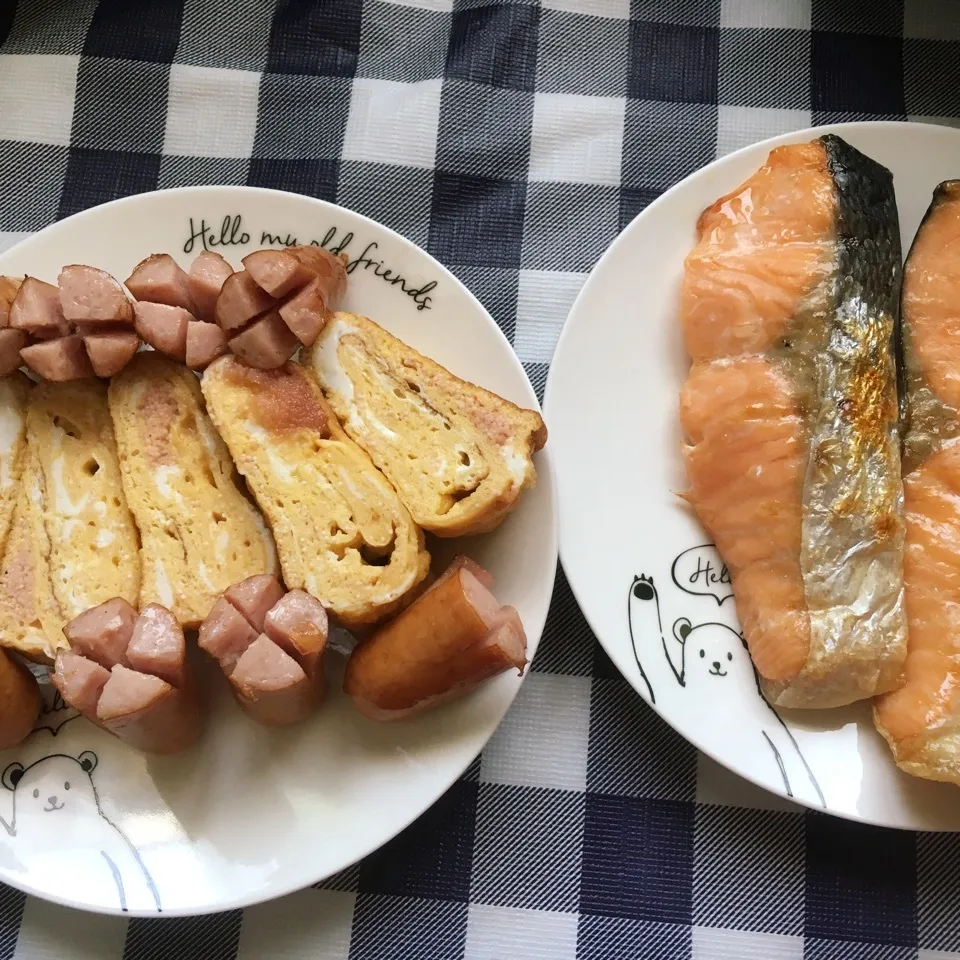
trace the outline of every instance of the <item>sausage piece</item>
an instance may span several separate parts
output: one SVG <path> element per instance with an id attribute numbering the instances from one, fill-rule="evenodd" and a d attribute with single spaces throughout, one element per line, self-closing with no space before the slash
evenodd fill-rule
<path id="1" fill-rule="evenodd" d="M 336 309 L 346 290 L 347 276 L 344 263 L 340 258 L 317 246 L 302 245 L 288 248 L 302 263 L 309 267 L 312 273 L 319 279 L 321 289 L 328 309 Z"/>
<path id="2" fill-rule="evenodd" d="M 63 630 L 73 652 L 90 659 L 108 669 L 122 662 L 133 635 L 137 617 L 137 611 L 123 598 L 115 597 L 83 612 L 68 623 Z"/>
<path id="3" fill-rule="evenodd" d="M 207 653 L 217 659 L 225 673 L 229 676 L 240 657 L 257 636 L 257 632 L 243 615 L 224 597 L 220 597 L 214 604 L 206 618 L 199 628 L 198 646 Z"/>
<path id="4" fill-rule="evenodd" d="M 226 352 L 228 348 L 226 334 L 214 323 L 189 320 L 187 327 L 185 361 L 187 366 L 195 370 L 201 370 L 208 366 L 212 361 Z"/>
<path id="5" fill-rule="evenodd" d="M 287 593 L 269 610 L 264 619 L 263 632 L 299 664 L 307 676 L 318 684 L 322 684 L 322 655 L 327 642 L 329 625 L 326 611 L 318 600 L 303 590 L 295 589 Z"/>
<path id="6" fill-rule="evenodd" d="M 293 253 L 287 250 L 262 249 L 254 252 L 243 258 L 242 262 L 249 275 L 262 289 L 275 298 L 279 299 L 298 290 L 314 279 L 315 273 Z"/>
<path id="7" fill-rule="evenodd" d="M 0 328 L 9 326 L 10 320 L 10 310 L 22 282 L 22 278 L 12 277 L 0 275 Z"/>
<path id="8" fill-rule="evenodd" d="M 43 338 L 66 336 L 71 331 L 62 311 L 58 287 L 31 277 L 26 277 L 20 285 L 10 308 L 9 319 L 10 326 L 35 336 Z"/>
<path id="9" fill-rule="evenodd" d="M 229 339 L 229 347 L 238 357 L 252 367 L 268 370 L 280 367 L 291 357 L 298 347 L 298 340 L 284 322 L 276 309 L 263 315 L 241 333 Z"/>
<path id="10" fill-rule="evenodd" d="M 20 352 L 27 344 L 27 336 L 23 331 L 7 327 L 0 327 L 0 377 L 8 376 L 14 372 L 20 367 L 22 360 Z"/>
<path id="11" fill-rule="evenodd" d="M 285 726 L 305 720 L 317 707 L 318 693 L 314 684 L 291 656 L 285 652 L 265 634 L 261 634 L 247 649 L 240 658 L 229 679 L 237 701 L 252 718 L 262 724 L 272 726 Z"/>
<path id="12" fill-rule="evenodd" d="M 132 305 L 118 281 L 107 272 L 91 266 L 74 264 L 63 267 L 58 278 L 60 303 L 63 315 L 67 321 L 91 323 L 115 323 L 130 324 L 133 320 Z"/>
<path id="13" fill-rule="evenodd" d="M 93 370 L 82 339 L 79 335 L 70 335 L 24 347 L 20 352 L 21 359 L 36 375 L 53 382 L 63 382 L 93 376 Z"/>
<path id="14" fill-rule="evenodd" d="M 191 294 L 187 275 L 170 255 L 165 253 L 150 255 L 139 263 L 125 282 L 126 287 L 138 301 L 146 301 L 182 308 L 194 314 L 196 310 Z"/>
<path id="15" fill-rule="evenodd" d="M 134 747 L 148 753 L 171 754 L 187 749 L 196 741 L 202 726 L 198 703 L 192 691 L 177 689 L 158 677 L 117 665 L 113 668 L 97 703 L 97 720 L 103 727 Z"/>
<path id="16" fill-rule="evenodd" d="M 227 278 L 234 272 L 231 266 L 220 254 L 205 250 L 195 258 L 188 273 L 188 288 L 196 308 L 196 316 L 202 321 L 214 322 L 216 301 Z"/>
<path id="17" fill-rule="evenodd" d="M 27 668 L 4 651 L 0 650 L 0 749 L 6 749 L 19 743 L 32 731 L 40 712 L 41 700 L 37 681 Z"/>
<path id="18" fill-rule="evenodd" d="M 61 650 L 57 655 L 51 681 L 68 705 L 93 722 L 97 722 L 97 705 L 104 687 L 110 677 L 110 671 L 98 663 L 70 650 Z"/>
<path id="19" fill-rule="evenodd" d="M 247 621 L 257 633 L 263 632 L 266 614 L 284 597 L 284 591 L 276 577 L 268 574 L 261 574 L 249 577 L 239 583 L 232 586 L 225 592 L 224 597 Z"/>
<path id="20" fill-rule="evenodd" d="M 145 606 L 136 621 L 126 652 L 126 660 L 134 670 L 151 674 L 180 689 L 185 689 L 187 685 L 186 664 L 186 646 L 183 630 L 176 618 L 167 608 L 154 602 Z"/>
<path id="21" fill-rule="evenodd" d="M 360 711 L 372 719 L 391 720 L 409 716 L 461 695 L 512 666 L 522 672 L 526 664 L 526 640 L 517 612 L 509 607 L 501 607 L 489 589 L 472 573 L 467 564 L 460 561 L 453 571 L 442 576 L 406 610 L 355 648 L 345 669 L 344 688 Z"/>
<path id="22" fill-rule="evenodd" d="M 215 321 L 227 334 L 240 330 L 255 317 L 272 308 L 276 300 L 260 287 L 246 271 L 238 271 L 226 279 L 217 300 L 215 310 Z"/>
<path id="23" fill-rule="evenodd" d="M 119 331 L 88 334 L 83 336 L 83 342 L 94 373 L 99 377 L 109 378 L 122 370 L 138 350 L 140 345 L 138 334 Z"/>
<path id="24" fill-rule="evenodd" d="M 134 307 L 135 327 L 137 334 L 155 349 L 181 362 L 185 360 L 188 323 L 194 319 L 192 314 L 182 307 L 154 302 L 137 302 Z"/>
<path id="25" fill-rule="evenodd" d="M 311 347 L 325 326 L 330 315 L 323 292 L 320 279 L 316 278 L 278 308 L 282 319 L 301 344 Z"/>

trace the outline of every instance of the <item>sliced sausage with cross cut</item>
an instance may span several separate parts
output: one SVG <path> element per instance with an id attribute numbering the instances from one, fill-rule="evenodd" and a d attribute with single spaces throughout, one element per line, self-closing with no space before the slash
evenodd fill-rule
<path id="1" fill-rule="evenodd" d="M 202 730 L 202 713 L 188 665 L 183 631 L 171 611 L 158 604 L 148 604 L 139 615 L 122 598 L 115 598 L 82 613 L 63 629 L 72 649 L 59 652 L 52 680 L 67 704 L 130 745 L 149 753 L 176 753 L 191 746 Z"/>
<path id="2" fill-rule="evenodd" d="M 324 694 L 324 677 L 321 659 L 327 639 L 328 625 L 326 610 L 316 599 L 302 590 L 286 592 L 275 577 L 260 574 L 232 586 L 214 605 L 199 631 L 199 646 L 218 660 L 238 703 L 256 722 L 273 726 L 299 723 L 316 709 Z"/>
<path id="3" fill-rule="evenodd" d="M 346 284 L 346 269 L 341 259 L 316 246 L 294 246 L 284 249 L 265 249 L 256 251 L 243 258 L 244 269 L 230 276 L 224 284 L 217 302 L 215 320 L 229 336 L 229 348 L 248 365 L 261 369 L 275 369 L 295 353 L 301 344 L 309 346 L 314 343 L 343 294 Z"/>
<path id="4" fill-rule="evenodd" d="M 131 302 L 119 282 L 107 272 L 91 266 L 75 264 L 63 267 L 58 277 L 59 295 L 63 316 L 68 322 L 101 325 L 120 324 L 130 326 L 133 321 L 133 311 Z"/>
<path id="5" fill-rule="evenodd" d="M 214 323 L 190 320 L 187 326 L 185 361 L 188 367 L 195 370 L 205 369 L 212 361 L 227 352 L 228 346 L 226 334 Z"/>
<path id="6" fill-rule="evenodd" d="M 184 308 L 156 302 L 138 301 L 134 308 L 136 331 L 142 339 L 156 350 L 181 362 L 185 361 L 188 325 L 193 319 L 193 315 Z"/>
<path id="7" fill-rule="evenodd" d="M 232 267 L 220 254 L 205 250 L 195 258 L 190 267 L 188 274 L 188 289 L 196 308 L 195 315 L 199 321 L 214 322 L 216 303 L 225 282 L 234 272 Z"/>
<path id="8" fill-rule="evenodd" d="M 190 283 L 186 273 L 169 254 L 151 254 L 139 263 L 125 282 L 127 288 L 137 300 L 179 307 L 195 315 L 196 307 L 190 291 Z"/>

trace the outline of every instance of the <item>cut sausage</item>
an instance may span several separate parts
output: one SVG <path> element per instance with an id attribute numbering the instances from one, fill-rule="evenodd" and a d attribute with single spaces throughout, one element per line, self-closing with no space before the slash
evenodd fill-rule
<path id="1" fill-rule="evenodd" d="M 113 668 L 101 694 L 97 707 L 97 719 L 102 726 L 130 745 L 149 753 L 166 754 L 176 753 L 188 748 L 197 740 L 201 727 L 201 718 L 198 704 L 191 691 L 177 689 L 158 677 L 139 672 L 118 665 Z"/>
<path id="2" fill-rule="evenodd" d="M 318 702 L 318 695 L 314 684 L 291 656 L 286 653 L 265 634 L 261 634 L 244 652 L 230 676 L 230 682 L 237 700 L 247 713 L 259 723 L 272 726 L 284 726 L 302 721 L 314 711 Z"/>
<path id="3" fill-rule="evenodd" d="M 40 713 L 41 701 L 37 681 L 27 668 L 4 651 L 0 651 L 0 749 L 6 749 L 20 743 L 32 730 Z"/>
<path id="4" fill-rule="evenodd" d="M 17 370 L 21 364 L 20 350 L 27 344 L 27 336 L 23 331 L 7 327 L 0 327 L 0 377 L 8 376 Z"/>
<path id="5" fill-rule="evenodd" d="M 303 590 L 296 589 L 290 591 L 271 608 L 264 619 L 264 633 L 294 659 L 311 679 L 322 683 L 322 656 L 328 636 L 328 618 L 325 609 L 318 600 Z"/>
<path id="6" fill-rule="evenodd" d="M 197 319 L 214 322 L 216 301 L 227 278 L 234 272 L 231 266 L 220 254 L 208 251 L 204 251 L 195 258 L 188 273 L 188 283 L 189 291 L 195 305 Z"/>
<path id="7" fill-rule="evenodd" d="M 22 348 L 20 354 L 23 361 L 34 373 L 43 378 L 55 382 L 64 382 L 94 375 L 93 370 L 85 349 L 83 339 L 77 335 L 72 335 L 35 344 Z"/>
<path id="8" fill-rule="evenodd" d="M 136 331 L 143 340 L 159 351 L 181 362 L 185 360 L 188 323 L 194 319 L 192 314 L 184 308 L 155 302 L 137 302 L 134 308 Z"/>
<path id="9" fill-rule="evenodd" d="M 169 254 L 154 254 L 142 260 L 136 267 L 124 284 L 137 300 L 183 308 L 193 314 L 196 309 L 191 294 L 187 275 Z"/>
<path id="10" fill-rule="evenodd" d="M 317 277 L 286 302 L 279 307 L 280 316 L 291 331 L 304 346 L 312 346 L 323 329 L 330 315 L 320 281 Z"/>
<path id="11" fill-rule="evenodd" d="M 140 340 L 136 333 L 118 331 L 111 332 L 87 334 L 83 336 L 83 342 L 94 373 L 99 377 L 108 378 L 122 370 L 140 347 Z"/>
<path id="12" fill-rule="evenodd" d="M 265 618 L 268 612 L 284 595 L 284 590 L 275 576 L 262 574 L 249 577 L 239 583 L 232 586 L 225 592 L 224 597 L 247 621 L 258 634 L 264 630 Z"/>
<path id="13" fill-rule="evenodd" d="M 10 310 L 23 279 L 19 278 L 0 275 L 0 328 L 9 326 L 10 318 Z"/>
<path id="14" fill-rule="evenodd" d="M 297 256 L 288 250 L 263 249 L 250 254 L 243 258 L 242 262 L 247 272 L 258 285 L 273 297 L 278 299 L 296 291 L 310 282 L 315 276 L 315 272 Z"/>
<path id="15" fill-rule="evenodd" d="M 152 674 L 180 690 L 186 687 L 186 647 L 183 631 L 175 616 L 165 607 L 152 603 L 145 606 L 136 621 L 130 641 L 126 649 L 126 660 L 134 670 Z"/>
<path id="16" fill-rule="evenodd" d="M 524 671 L 526 641 L 516 610 L 502 606 L 462 561 L 452 573 L 446 574 L 392 622 L 355 647 L 346 668 L 344 687 L 362 713 L 374 719 L 396 719 L 408 716 L 461 695 L 511 667 Z"/>
<path id="17" fill-rule="evenodd" d="M 214 323 L 189 320 L 187 327 L 185 361 L 187 366 L 195 370 L 202 370 L 215 359 L 227 351 L 227 341 L 226 334 Z"/>
<path id="18" fill-rule="evenodd" d="M 199 628 L 198 643 L 199 647 L 219 661 L 222 668 L 227 675 L 231 673 L 240 657 L 257 636 L 257 632 L 237 609 L 224 597 L 220 597 L 214 604 L 206 618 Z"/>
<path id="19" fill-rule="evenodd" d="M 486 570 L 470 558 L 462 554 L 457 554 L 445 570 L 430 584 L 426 588 L 421 596 L 440 585 L 448 578 L 461 569 L 466 569 L 484 587 L 488 590 L 493 589 L 494 577 Z"/>
<path id="20" fill-rule="evenodd" d="M 295 352 L 299 345 L 296 337 L 285 324 L 277 310 L 272 310 L 262 316 L 241 333 L 229 340 L 229 346 L 236 355 L 250 366 L 260 369 L 275 369 L 283 365 Z"/>
<path id="21" fill-rule="evenodd" d="M 67 704 L 93 722 L 97 722 L 97 705 L 104 687 L 110 677 L 110 671 L 98 663 L 71 650 L 62 650 L 57 655 L 51 681 Z"/>
<path id="22" fill-rule="evenodd" d="M 347 276 L 344 262 L 340 258 L 317 246 L 305 245 L 287 248 L 316 275 L 319 280 L 327 307 L 332 310 L 338 306 L 346 290 Z"/>
<path id="23" fill-rule="evenodd" d="M 91 266 L 73 264 L 63 267 L 58 277 L 60 304 L 65 320 L 89 323 L 117 323 L 130 324 L 133 320 L 132 306 L 122 287 L 114 277 L 102 270 Z"/>
<path id="24" fill-rule="evenodd" d="M 21 284 L 10 307 L 9 322 L 12 327 L 41 338 L 65 336 L 71 331 L 62 311 L 58 287 L 31 277 L 26 277 Z"/>
<path id="25" fill-rule="evenodd" d="M 270 309 L 276 300 L 260 287 L 246 271 L 238 271 L 227 278 L 223 285 L 215 306 L 215 321 L 227 333 L 238 331 L 257 316 Z"/>
<path id="26" fill-rule="evenodd" d="M 109 669 L 123 661 L 128 646 L 132 638 L 137 617 L 137 611 L 123 598 L 115 597 L 83 612 L 68 623 L 62 630 L 74 652 L 88 658 Z"/>

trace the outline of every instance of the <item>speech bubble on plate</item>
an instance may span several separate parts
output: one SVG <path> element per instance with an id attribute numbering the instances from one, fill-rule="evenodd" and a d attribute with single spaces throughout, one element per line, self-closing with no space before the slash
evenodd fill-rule
<path id="1" fill-rule="evenodd" d="M 676 586 L 683 591 L 694 596 L 711 596 L 720 606 L 733 595 L 730 575 L 718 552 L 713 544 L 703 544 L 684 551 L 675 558 L 671 568 L 671 576 Z"/>

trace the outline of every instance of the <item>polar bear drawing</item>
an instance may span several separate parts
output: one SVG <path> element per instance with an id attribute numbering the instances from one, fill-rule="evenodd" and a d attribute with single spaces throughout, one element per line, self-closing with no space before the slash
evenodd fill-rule
<path id="1" fill-rule="evenodd" d="M 693 623 L 686 617 L 676 618 L 667 634 L 663 627 L 659 594 L 652 578 L 643 575 L 632 578 L 628 599 L 629 630 L 635 658 L 652 703 L 656 704 L 656 692 L 666 684 L 677 685 L 697 703 L 708 703 L 717 699 L 718 683 L 728 683 L 736 689 L 749 691 L 749 695 L 738 702 L 736 711 L 726 711 L 721 719 L 725 734 L 747 739 L 756 738 L 758 747 L 764 746 L 778 770 L 787 796 L 809 795 L 808 783 L 819 805 L 826 806 L 822 791 L 786 723 L 763 696 L 757 675 L 741 635 L 726 624 L 715 622 Z"/>
<path id="2" fill-rule="evenodd" d="M 2 784 L 13 793 L 13 814 L 10 822 L 0 819 L 20 862 L 35 885 L 69 900 L 75 898 L 78 887 L 83 888 L 87 898 L 115 904 L 123 911 L 131 909 L 162 910 L 157 889 L 139 854 L 126 837 L 102 812 L 92 776 L 98 761 L 95 753 L 86 750 L 77 757 L 61 754 L 48 755 L 25 767 L 17 761 L 8 765 L 2 775 Z"/>

